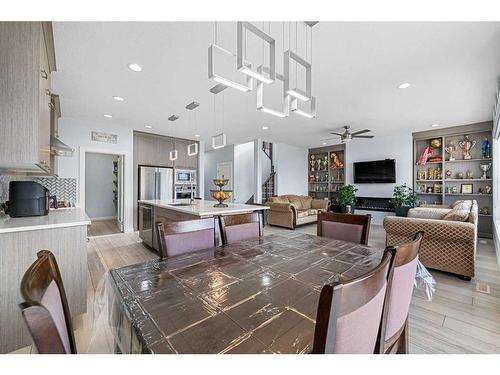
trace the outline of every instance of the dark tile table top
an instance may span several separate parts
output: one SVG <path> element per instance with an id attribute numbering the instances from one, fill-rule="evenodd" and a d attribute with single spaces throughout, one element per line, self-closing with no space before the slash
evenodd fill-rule
<path id="1" fill-rule="evenodd" d="M 160 261 L 153 261 L 112 270 L 111 276 L 114 304 L 121 313 L 111 314 L 117 328 L 117 341 L 126 342 L 127 352 L 175 353 L 302 353 L 311 351 L 319 292 L 325 283 L 354 278 L 372 269 L 380 262 L 383 250 L 291 231 L 283 234 L 274 234 L 258 240 L 244 241 L 235 244 Z M 125 333 L 127 326 L 131 331 Z"/>

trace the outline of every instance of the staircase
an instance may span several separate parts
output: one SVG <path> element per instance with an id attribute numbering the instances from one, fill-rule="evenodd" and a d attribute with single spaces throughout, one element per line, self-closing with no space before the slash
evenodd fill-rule
<path id="1" fill-rule="evenodd" d="M 262 202 L 264 203 L 271 197 L 276 195 L 276 184 L 275 180 L 276 174 L 273 162 L 273 144 L 269 142 L 263 142 L 262 150 L 267 156 L 271 162 L 271 172 L 262 185 Z"/>

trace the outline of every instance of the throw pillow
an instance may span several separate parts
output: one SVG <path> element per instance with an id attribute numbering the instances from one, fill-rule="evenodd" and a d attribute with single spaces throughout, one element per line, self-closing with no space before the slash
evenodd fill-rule
<path id="1" fill-rule="evenodd" d="M 470 210 L 456 209 L 452 209 L 451 211 L 444 216 L 443 220 L 454 221 L 459 221 L 464 222 L 468 220 Z"/>

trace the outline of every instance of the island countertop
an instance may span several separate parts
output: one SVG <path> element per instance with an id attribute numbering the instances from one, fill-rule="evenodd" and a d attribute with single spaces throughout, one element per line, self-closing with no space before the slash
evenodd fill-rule
<path id="1" fill-rule="evenodd" d="M 72 208 L 70 209 L 60 209 L 50 210 L 48 215 L 27 217 L 12 218 L 7 215 L 0 216 L 0 234 L 7 233 L 28 231 L 66 227 L 88 225 L 92 223 L 83 208 Z"/>
<path id="2" fill-rule="evenodd" d="M 139 203 L 146 204 L 194 216 L 203 217 L 207 217 L 221 215 L 227 215 L 248 212 L 263 210 L 267 210 L 270 208 L 266 206 L 234 203 L 227 203 L 228 207 L 213 207 L 218 201 L 206 200 L 195 200 L 193 204 L 189 204 L 189 199 L 180 199 L 176 200 L 139 200 Z"/>

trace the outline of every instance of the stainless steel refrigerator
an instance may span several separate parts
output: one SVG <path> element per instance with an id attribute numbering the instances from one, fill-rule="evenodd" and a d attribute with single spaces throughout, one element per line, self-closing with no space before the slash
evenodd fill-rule
<path id="1" fill-rule="evenodd" d="M 139 200 L 171 200 L 173 197 L 173 168 L 159 167 L 139 166 Z"/>
<path id="2" fill-rule="evenodd" d="M 139 166 L 139 200 L 172 200 L 173 196 L 173 168 L 159 167 Z M 153 214 L 152 206 L 139 203 L 138 208 L 138 214 L 139 234 L 145 243 L 151 247 L 153 246 Z"/>

